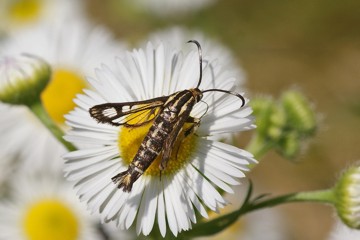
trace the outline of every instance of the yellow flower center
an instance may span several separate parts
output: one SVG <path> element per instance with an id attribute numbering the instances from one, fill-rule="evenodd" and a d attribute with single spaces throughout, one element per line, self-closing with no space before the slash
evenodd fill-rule
<path id="1" fill-rule="evenodd" d="M 147 124 L 140 127 L 131 128 L 127 127 L 121 127 L 118 138 L 118 144 L 122 158 L 126 164 L 130 164 L 137 152 L 144 138 L 152 125 L 152 122 Z M 196 148 L 197 138 L 193 133 L 184 138 L 179 137 L 176 141 L 175 145 L 172 150 L 171 156 L 167 164 L 166 169 L 161 172 L 162 175 L 173 174 L 179 170 L 190 160 L 195 148 Z M 144 175 L 160 176 L 160 171 L 159 166 L 163 157 L 161 153 L 153 162 L 149 167 L 144 173 Z M 184 129 L 188 129 L 192 124 L 184 124 L 184 126 L 182 131 L 179 136 L 184 136 Z M 140 116 L 130 121 L 130 123 L 134 123 L 142 118 Z M 132 119 L 133 115 L 129 115 L 128 119 Z"/>
<path id="2" fill-rule="evenodd" d="M 78 220 L 72 211 L 60 201 L 48 199 L 49 200 L 43 200 L 31 205 L 25 215 L 23 223 L 24 224 L 25 236 L 30 240 L 74 240 L 78 239 L 79 233 L 79 224 Z"/>
<path id="3" fill-rule="evenodd" d="M 41 95 L 41 99 L 43 103 L 45 108 L 49 114 L 52 119 L 59 125 L 63 125 L 65 120 L 64 115 L 65 114 L 74 109 L 75 105 L 73 101 L 76 95 L 81 92 L 83 88 L 87 87 L 85 80 L 73 71 L 60 69 L 54 71 L 53 74 L 52 79 Z"/>
<path id="4" fill-rule="evenodd" d="M 10 19 L 14 21 L 15 22 L 28 22 L 34 20 L 39 16 L 41 9 L 43 6 L 43 0 L 11 0 L 13 1 L 8 1 L 9 7 L 8 5 Z"/>

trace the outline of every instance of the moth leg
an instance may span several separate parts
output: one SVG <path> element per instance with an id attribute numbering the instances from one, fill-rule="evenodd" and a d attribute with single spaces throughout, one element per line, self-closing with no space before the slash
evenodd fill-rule
<path id="1" fill-rule="evenodd" d="M 191 127 L 187 128 L 184 132 L 184 134 L 185 138 L 190 135 L 190 134 L 195 132 L 200 125 L 201 118 L 197 118 L 191 117 L 189 116 L 186 122 L 187 123 L 193 123 Z"/>
<path id="2" fill-rule="evenodd" d="M 181 139 L 181 141 L 176 150 L 176 159 L 177 159 L 180 148 L 185 139 L 192 133 L 196 131 L 196 130 L 200 124 L 200 118 L 196 118 L 192 117 L 189 116 L 187 120 L 186 119 L 186 123 L 193 123 L 190 127 L 184 130 L 184 134 L 181 134 L 181 136 L 179 131 L 178 135 L 175 141 L 172 144 L 173 147 L 175 145 L 173 144 L 177 141 L 176 140 Z M 166 153 L 169 154 L 165 159 L 164 161 L 164 156 L 161 163 L 162 165 L 163 163 L 166 168 L 166 164 L 171 155 L 171 150 L 170 153 Z M 165 153 L 164 151 L 164 155 L 165 157 Z"/>

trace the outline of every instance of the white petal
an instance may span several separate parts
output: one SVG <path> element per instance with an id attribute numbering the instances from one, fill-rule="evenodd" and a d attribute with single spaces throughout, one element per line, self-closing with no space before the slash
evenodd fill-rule
<path id="1" fill-rule="evenodd" d="M 158 184 L 158 189 L 159 193 L 158 198 L 158 204 L 157 219 L 160 232 L 163 237 L 165 237 L 166 233 L 166 224 L 165 209 L 164 196 L 163 191 L 162 181 L 159 181 Z"/>
<path id="2" fill-rule="evenodd" d="M 141 205 L 138 213 L 137 224 L 137 232 L 140 232 L 142 229 L 142 233 L 146 236 L 151 232 L 155 220 L 155 216 L 157 208 L 157 198 L 158 194 L 157 187 L 158 183 L 156 182 L 159 180 L 152 178 L 147 178 L 150 180 L 145 183 L 146 185 Z"/>
<path id="3" fill-rule="evenodd" d="M 216 211 L 217 211 L 217 202 L 225 203 L 224 199 L 222 197 L 212 185 L 201 175 L 198 172 L 193 166 L 187 166 L 186 170 L 188 177 L 187 181 L 193 190 L 199 197 L 211 210 Z"/>
<path id="4" fill-rule="evenodd" d="M 188 230 L 189 228 L 190 222 L 185 213 L 186 213 L 186 209 L 184 209 L 184 199 L 182 199 L 181 192 L 177 191 L 176 187 L 176 183 L 174 183 L 174 179 L 169 179 L 168 177 L 167 181 L 171 181 L 168 186 L 168 187 L 170 191 L 170 196 L 172 199 L 172 203 L 174 207 L 174 211 L 177 221 L 179 228 L 179 230 Z"/>
<path id="5" fill-rule="evenodd" d="M 129 211 L 126 217 L 125 224 L 126 228 L 128 229 L 132 224 L 134 220 L 138 210 L 141 199 L 144 189 L 146 186 L 145 182 L 145 178 L 140 178 L 139 180 L 134 183 L 133 188 L 127 201 L 126 207 L 127 206 L 129 206 Z"/>
<path id="6" fill-rule="evenodd" d="M 182 202 L 185 211 L 186 217 L 195 223 L 196 222 L 196 218 L 194 210 L 190 200 L 187 196 L 186 198 L 187 191 L 185 191 L 184 187 L 186 188 L 182 182 L 180 177 L 177 173 L 175 176 L 174 174 L 174 184 L 173 184 L 176 189 L 181 195 L 180 201 Z M 188 220 L 188 227 L 191 228 L 191 224 Z"/>
<path id="7" fill-rule="evenodd" d="M 199 200 L 192 188 L 188 185 L 186 180 L 187 176 L 184 175 L 186 174 L 184 170 L 182 170 L 177 175 L 181 180 L 181 182 L 185 183 L 183 184 L 183 188 L 187 188 L 186 189 L 187 196 L 197 209 L 203 217 L 208 218 L 208 216 L 207 212 Z"/>
<path id="8" fill-rule="evenodd" d="M 233 193 L 234 192 L 231 187 L 230 187 L 225 183 L 222 181 L 226 181 L 223 176 L 217 176 L 219 175 L 219 171 L 212 171 L 207 167 L 203 169 L 202 168 L 202 172 L 206 178 L 217 186 L 224 190 L 225 191 L 229 193 Z"/>
<path id="9" fill-rule="evenodd" d="M 168 222 L 169 227 L 174 236 L 176 237 L 178 233 L 178 223 L 175 214 L 175 210 L 172 202 L 171 193 L 169 189 L 169 183 L 166 178 L 166 177 L 163 178 L 164 184 L 164 198 L 165 202 L 166 214 Z"/>

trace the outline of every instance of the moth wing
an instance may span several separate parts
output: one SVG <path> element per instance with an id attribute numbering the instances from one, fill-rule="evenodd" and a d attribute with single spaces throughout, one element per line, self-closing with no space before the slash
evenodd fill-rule
<path id="1" fill-rule="evenodd" d="M 159 98 L 148 99 L 150 100 L 141 101 L 118 103 L 107 103 L 93 106 L 89 110 L 90 115 L 100 123 L 105 123 L 116 126 L 139 127 L 152 121 L 158 114 L 162 108 L 168 97 L 157 97 Z"/>
<path id="2" fill-rule="evenodd" d="M 176 140 L 178 136 L 178 134 L 177 133 L 171 133 L 171 134 L 167 140 L 165 141 L 163 149 L 163 153 L 161 162 L 159 166 L 159 167 L 161 171 L 165 169 L 170 158 L 172 153 L 173 148 L 175 144 Z M 176 134 L 176 137 L 175 135 Z"/>
<path id="3" fill-rule="evenodd" d="M 180 120 L 175 125 L 172 131 L 168 137 L 165 141 L 163 149 L 163 154 L 161 162 L 159 166 L 160 170 L 164 170 L 165 169 L 170 158 L 176 142 L 180 135 L 181 130 L 184 124 L 184 121 Z M 179 145 L 178 149 L 179 151 L 179 147 L 180 147 Z"/>

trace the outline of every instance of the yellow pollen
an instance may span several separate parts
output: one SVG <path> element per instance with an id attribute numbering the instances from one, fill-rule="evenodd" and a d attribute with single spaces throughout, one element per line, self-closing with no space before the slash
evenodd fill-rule
<path id="1" fill-rule="evenodd" d="M 121 157 L 127 165 L 131 163 L 139 148 L 144 138 L 148 132 L 153 123 L 151 122 L 147 124 L 140 127 L 131 128 L 127 127 L 122 127 L 119 133 L 118 142 L 119 150 L 120 148 Z M 191 158 L 192 153 L 196 148 L 197 139 L 195 135 L 191 134 L 185 138 L 180 137 L 176 142 L 174 147 L 173 147 L 171 156 L 169 160 L 165 169 L 161 173 L 162 175 L 173 174 L 182 168 Z M 162 157 L 161 153 L 153 162 L 149 167 L 144 173 L 144 175 L 160 176 L 160 171 L 159 167 Z M 180 136 L 184 136 L 184 129 L 188 129 L 192 124 L 184 124 L 183 130 L 180 134 Z M 131 119 L 133 116 L 130 115 L 128 118 Z M 137 120 L 135 119 L 131 122 L 133 123 Z"/>
<path id="2" fill-rule="evenodd" d="M 48 199 L 37 202 L 29 207 L 24 217 L 23 222 L 24 230 L 26 239 L 33 240 L 74 240 L 78 239 L 79 235 L 79 224 L 78 220 L 70 209 L 61 202 L 57 200 Z"/>
<path id="3" fill-rule="evenodd" d="M 81 93 L 83 88 L 87 86 L 84 79 L 75 72 L 61 69 L 58 70 L 54 70 L 52 78 L 48 85 L 42 94 L 41 99 L 43 103 L 45 108 L 49 114 L 52 119 L 59 125 L 63 125 L 65 121 L 64 114 L 66 114 L 70 111 L 74 109 L 75 105 L 73 101 L 77 93 Z"/>
<path id="4" fill-rule="evenodd" d="M 32 21 L 38 18 L 42 7 L 44 3 L 43 4 L 43 0 L 15 0 L 10 2 L 8 7 L 9 11 L 9 16 L 12 20 L 12 21 L 21 23 L 26 22 Z"/>

